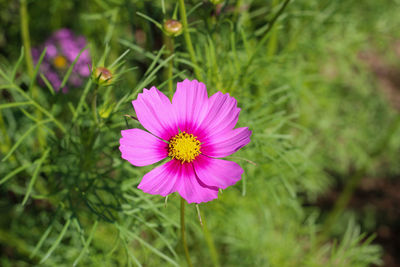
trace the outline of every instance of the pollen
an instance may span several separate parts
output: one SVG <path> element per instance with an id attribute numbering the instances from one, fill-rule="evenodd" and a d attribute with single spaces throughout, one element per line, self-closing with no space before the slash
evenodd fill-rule
<path id="1" fill-rule="evenodd" d="M 182 164 L 186 162 L 191 163 L 200 153 L 201 144 L 197 137 L 192 134 L 189 134 L 185 132 L 181 132 L 170 139 L 168 149 L 169 153 L 168 154 L 171 158 L 179 160 Z"/>
<path id="2" fill-rule="evenodd" d="M 65 57 L 61 55 L 59 55 L 55 57 L 53 61 L 54 66 L 59 69 L 65 68 L 67 64 L 67 61 Z"/>

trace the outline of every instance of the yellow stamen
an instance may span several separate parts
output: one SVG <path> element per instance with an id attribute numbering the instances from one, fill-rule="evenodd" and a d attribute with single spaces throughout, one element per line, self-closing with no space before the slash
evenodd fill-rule
<path id="1" fill-rule="evenodd" d="M 67 62 L 66 58 L 60 55 L 59 55 L 55 57 L 53 61 L 55 67 L 61 69 L 66 67 L 67 63 Z"/>
<path id="2" fill-rule="evenodd" d="M 197 137 L 192 134 L 184 133 L 186 132 L 181 132 L 173 137 L 169 142 L 169 148 L 168 146 L 169 151 L 168 155 L 174 159 L 180 160 L 182 164 L 186 162 L 191 162 L 201 153 L 200 150 L 201 146 L 200 142 Z"/>

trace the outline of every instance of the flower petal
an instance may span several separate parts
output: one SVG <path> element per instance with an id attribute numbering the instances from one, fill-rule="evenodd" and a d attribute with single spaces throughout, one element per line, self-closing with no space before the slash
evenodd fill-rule
<path id="1" fill-rule="evenodd" d="M 146 174 L 144 176 L 138 186 L 143 192 L 155 195 L 158 194 L 162 196 L 166 196 L 171 193 L 176 192 L 179 186 L 179 182 L 177 185 L 177 180 L 180 179 L 180 169 L 179 162 L 175 161 L 176 160 L 172 160 L 164 164 L 155 168 Z"/>
<path id="2" fill-rule="evenodd" d="M 208 99 L 207 92 L 205 84 L 201 83 L 196 80 L 190 81 L 186 79 L 182 82 L 177 82 L 177 89 L 173 97 L 172 104 L 175 110 L 177 117 L 179 128 L 182 132 L 184 131 L 192 133 L 198 128 L 203 120 L 207 114 Z"/>
<path id="3" fill-rule="evenodd" d="M 204 129 L 204 137 L 198 136 L 203 139 L 208 137 L 228 130 L 232 130 L 235 126 L 238 120 L 240 109 L 241 108 L 237 108 L 237 101 L 232 97 L 228 94 L 224 94 L 220 92 L 218 92 L 211 96 L 209 100 L 208 110 L 206 118 L 202 121 L 202 129 Z"/>
<path id="4" fill-rule="evenodd" d="M 122 158 L 129 161 L 132 164 L 136 166 L 144 166 L 152 164 L 166 158 L 168 154 L 168 149 L 167 151 L 168 144 L 159 139 L 151 134 L 143 130 L 139 129 L 130 129 L 121 131 L 122 137 L 120 140 L 120 146 L 119 148 L 122 154 Z"/>
<path id="5" fill-rule="evenodd" d="M 248 127 L 241 127 L 243 128 L 238 128 L 230 131 L 226 131 L 210 137 L 202 144 L 201 148 L 201 152 L 205 155 L 211 157 L 225 157 L 230 155 L 234 153 L 241 148 L 249 143 L 250 141 L 251 132 Z"/>
<path id="6" fill-rule="evenodd" d="M 178 181 L 180 185 L 178 189 L 179 194 L 189 203 L 198 203 L 207 202 L 217 198 L 218 196 L 218 188 L 206 185 L 196 176 L 193 165 L 194 164 L 188 163 L 184 164 L 180 164 L 180 178 Z"/>
<path id="7" fill-rule="evenodd" d="M 158 194 L 164 196 L 177 191 L 189 203 L 198 203 L 210 201 L 218 197 L 218 188 L 208 186 L 201 182 L 196 176 L 192 164 L 189 163 L 183 164 L 176 160 L 172 160 L 152 170 L 144 176 L 138 187 L 140 189 L 146 193 L 153 194 Z"/>
<path id="8" fill-rule="evenodd" d="M 139 94 L 136 100 L 132 101 L 135 111 L 138 117 L 139 122 L 149 131 L 155 135 L 165 140 L 169 140 L 170 138 L 178 133 L 178 129 L 174 112 L 171 103 L 167 97 L 155 87 L 152 87 L 150 90 L 146 89 L 143 90 L 143 93 Z"/>
<path id="9" fill-rule="evenodd" d="M 237 163 L 220 159 L 216 159 L 207 157 L 201 154 L 193 163 L 195 171 L 198 177 L 204 184 L 224 189 L 229 186 L 233 185 L 240 180 L 243 170 Z"/>

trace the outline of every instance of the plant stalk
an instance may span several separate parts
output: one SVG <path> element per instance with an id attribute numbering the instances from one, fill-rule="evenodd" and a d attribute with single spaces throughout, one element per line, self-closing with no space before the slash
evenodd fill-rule
<path id="1" fill-rule="evenodd" d="M 173 95 L 173 57 L 168 63 L 166 74 L 168 82 L 168 89 L 171 99 Z M 174 53 L 174 42 L 173 38 L 166 35 L 164 35 L 164 42 L 166 46 L 168 53 L 166 57 L 168 58 L 169 57 Z"/>
<path id="2" fill-rule="evenodd" d="M 200 209 L 199 212 L 201 218 L 202 226 L 202 227 L 205 239 L 210 252 L 212 262 L 213 262 L 214 267 L 218 267 L 220 266 L 218 257 L 218 253 L 217 253 L 213 238 L 211 233 L 208 229 L 206 221 L 204 214 L 201 214 Z"/>
<path id="3" fill-rule="evenodd" d="M 24 47 L 25 53 L 25 58 L 29 77 L 32 79 L 34 74 L 34 70 L 32 57 L 31 50 L 30 40 L 29 27 L 29 19 L 26 0 L 21 0 L 20 3 L 20 18 L 22 39 Z"/>
<path id="4" fill-rule="evenodd" d="M 189 253 L 189 250 L 187 246 L 185 231 L 185 218 L 184 220 L 185 212 L 185 201 L 182 197 L 181 199 L 181 231 L 182 245 L 184 249 L 186 260 L 189 267 L 193 267 L 193 265 L 192 265 Z"/>
<path id="5" fill-rule="evenodd" d="M 179 0 L 179 5 L 181 20 L 182 20 L 183 30 L 185 40 L 187 49 L 189 53 L 191 61 L 194 66 L 194 71 L 195 75 L 198 80 L 201 80 L 201 76 L 199 68 L 197 64 L 197 61 L 195 53 L 191 39 L 188 27 L 186 11 L 185 7 L 184 0 Z"/>
<path id="6" fill-rule="evenodd" d="M 92 107 L 93 117 L 96 124 L 97 125 L 99 121 L 98 119 L 97 110 L 97 99 L 98 87 L 100 87 L 96 84 L 94 88 L 94 93 L 92 101 Z"/>
<path id="7" fill-rule="evenodd" d="M 27 0 L 20 0 L 20 19 L 21 35 L 24 48 L 25 55 L 25 59 L 28 73 L 30 80 L 35 79 L 34 74 L 34 69 L 32 56 L 31 52 L 31 48 L 29 28 L 29 16 L 27 6 Z M 40 146 L 45 147 L 46 145 L 45 133 L 42 128 L 39 127 L 37 131 L 37 138 Z M 30 94 L 33 99 L 37 100 L 39 97 L 39 92 L 37 86 L 32 86 Z M 40 111 L 36 110 L 36 117 L 40 120 L 42 116 Z"/>

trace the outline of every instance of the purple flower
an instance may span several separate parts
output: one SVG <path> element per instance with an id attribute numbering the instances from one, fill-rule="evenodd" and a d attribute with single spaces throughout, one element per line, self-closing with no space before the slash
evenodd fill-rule
<path id="1" fill-rule="evenodd" d="M 62 90 L 63 94 L 67 92 L 69 87 L 78 87 L 82 85 L 84 79 L 90 75 L 89 64 L 92 62 L 88 51 L 84 50 L 80 56 L 74 67 L 67 83 L 63 88 L 59 88 L 63 79 L 69 67 L 78 55 L 81 50 L 86 46 L 86 40 L 84 36 L 76 36 L 71 30 L 63 28 L 53 33 L 53 35 L 48 38 L 42 46 L 32 49 L 32 56 L 36 65 L 38 61 L 41 53 L 46 46 L 46 54 L 40 67 L 40 71 L 48 80 L 52 85 L 56 91 Z M 41 85 L 44 82 L 40 79 Z"/>
<path id="2" fill-rule="evenodd" d="M 249 143 L 251 132 L 248 127 L 234 128 L 238 120 L 240 110 L 235 99 L 228 94 L 224 94 L 220 92 L 208 97 L 205 84 L 197 81 L 185 80 L 177 84 L 177 89 L 171 102 L 164 94 L 154 87 L 149 90 L 144 89 L 137 99 L 132 102 L 139 121 L 148 132 L 140 129 L 130 129 L 121 131 L 120 148 L 122 158 L 137 166 L 144 166 L 152 164 L 166 158 L 171 159 L 164 164 L 153 169 L 142 178 L 138 188 L 147 193 L 165 196 L 177 191 L 188 203 L 198 203 L 210 201 L 218 197 L 218 188 L 224 189 L 240 180 L 243 170 L 237 163 L 221 159 L 232 154 Z"/>

